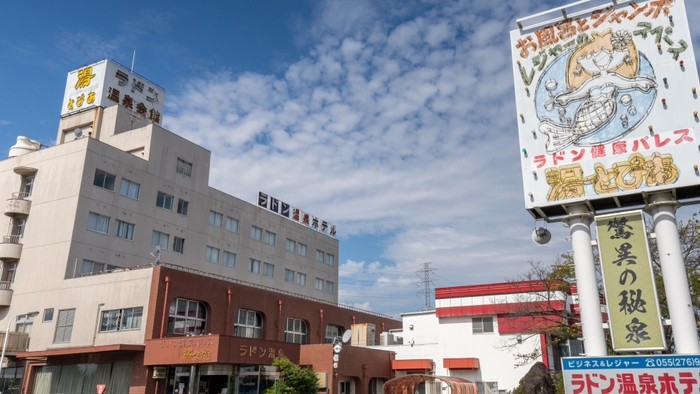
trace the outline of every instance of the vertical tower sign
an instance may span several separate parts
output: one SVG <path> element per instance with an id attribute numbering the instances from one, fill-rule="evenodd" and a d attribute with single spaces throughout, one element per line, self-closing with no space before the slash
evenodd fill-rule
<path id="1" fill-rule="evenodd" d="M 565 215 L 563 205 L 586 201 L 595 209 L 619 208 L 641 204 L 642 192 L 674 190 L 680 199 L 700 196 L 700 182 L 698 140 L 699 83 L 683 0 L 652 0 L 637 2 L 614 2 L 595 7 L 593 2 L 576 3 L 571 6 L 595 8 L 574 12 L 564 7 L 519 20 L 520 28 L 511 32 L 511 43 L 525 201 L 526 207 L 534 217 L 547 219 Z M 525 24 L 553 11 L 556 18 L 542 23 Z"/>

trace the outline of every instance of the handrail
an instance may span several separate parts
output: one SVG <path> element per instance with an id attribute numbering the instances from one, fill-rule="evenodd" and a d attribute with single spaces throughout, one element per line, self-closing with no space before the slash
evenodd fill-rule
<path id="1" fill-rule="evenodd" d="M 0 281 L 0 290 L 11 290 L 11 281 Z"/>
<path id="2" fill-rule="evenodd" d="M 2 243 L 19 244 L 22 237 L 21 235 L 5 235 L 7 236 L 3 236 Z"/>
<path id="3" fill-rule="evenodd" d="M 389 319 L 393 319 L 393 317 L 379 313 L 365 310 L 348 305 L 333 302 L 303 295 L 291 292 L 238 279 L 195 269 L 164 262 L 160 262 L 158 265 L 168 268 L 221 280 L 242 285 L 247 286 L 287 295 L 312 301 L 372 315 L 383 318 Z M 81 277 L 92 276 L 132 270 L 152 268 L 157 265 L 152 264 L 145 264 L 129 267 L 119 267 L 115 269 L 86 273 L 81 274 Z"/>
<path id="4" fill-rule="evenodd" d="M 12 194 L 12 198 L 10 199 L 17 200 L 26 200 L 28 196 L 29 198 L 31 195 L 31 194 L 27 192 L 13 192 Z"/>

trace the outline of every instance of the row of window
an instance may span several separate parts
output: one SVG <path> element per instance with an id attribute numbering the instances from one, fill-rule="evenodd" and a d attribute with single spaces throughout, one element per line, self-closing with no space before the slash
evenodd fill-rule
<path id="1" fill-rule="evenodd" d="M 323 251 L 317 250 L 316 251 L 316 261 L 319 262 L 324 263 L 328 265 L 333 266 L 335 263 L 334 259 L 334 255 L 333 255 L 329 253 L 324 253 Z"/>
<path id="2" fill-rule="evenodd" d="M 297 243 L 296 241 L 290 239 L 286 239 L 286 250 L 293 253 L 297 253 L 299 255 L 306 257 L 307 255 L 307 245 L 304 244 L 300 242 Z"/>
<path id="3" fill-rule="evenodd" d="M 143 313 L 143 307 L 136 307 L 132 308 L 128 308 L 102 311 L 101 320 L 99 332 L 108 332 L 128 330 L 137 330 L 141 328 L 142 317 Z M 74 324 L 76 308 L 59 310 L 58 313 L 53 343 L 69 343 L 71 339 Z M 16 331 L 21 332 L 30 332 L 33 319 L 30 315 L 18 316 Z M 49 322 L 53 321 L 54 315 L 54 308 L 48 308 L 44 310 L 43 318 L 43 322 Z"/>
<path id="4" fill-rule="evenodd" d="M 89 212 L 89 215 L 87 229 L 93 231 L 104 234 L 108 234 L 109 230 L 110 217 L 98 214 L 93 212 Z M 129 240 L 133 240 L 134 224 L 120 220 L 116 220 L 114 228 L 114 236 Z"/>

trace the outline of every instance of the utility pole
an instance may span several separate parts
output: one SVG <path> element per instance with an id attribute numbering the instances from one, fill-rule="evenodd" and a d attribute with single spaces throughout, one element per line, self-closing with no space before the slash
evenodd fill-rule
<path id="1" fill-rule="evenodd" d="M 431 284 L 434 288 L 435 282 L 431 279 L 430 274 L 436 270 L 429 267 L 432 262 L 428 262 L 423 264 L 423 268 L 417 271 L 416 270 L 416 275 L 421 279 L 416 283 L 421 290 L 417 294 L 424 297 L 424 306 L 422 310 L 427 311 L 432 310 L 431 301 L 432 295 Z"/>

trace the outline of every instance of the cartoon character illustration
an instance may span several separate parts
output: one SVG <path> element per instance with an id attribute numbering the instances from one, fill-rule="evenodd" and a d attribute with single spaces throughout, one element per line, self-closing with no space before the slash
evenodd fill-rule
<path id="1" fill-rule="evenodd" d="M 548 154 L 558 152 L 573 144 L 579 146 L 592 146 L 619 139 L 634 129 L 646 117 L 654 103 L 657 85 L 651 65 L 644 55 L 637 51 L 630 32 L 623 30 L 614 32 L 610 28 L 600 33 L 592 33 L 590 41 L 563 53 L 550 64 L 538 82 L 535 98 L 535 105 L 540 122 L 539 131 L 547 136 L 546 149 Z"/>

